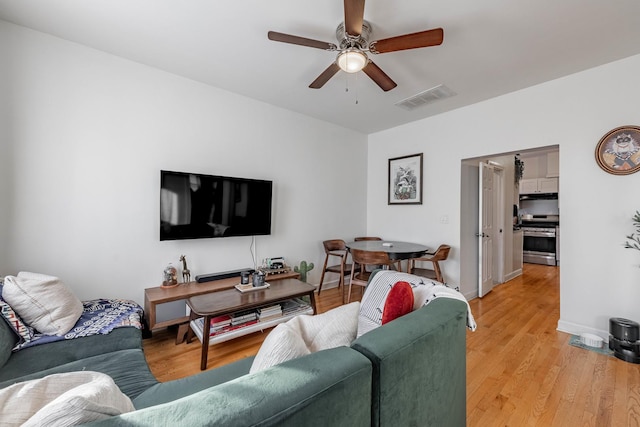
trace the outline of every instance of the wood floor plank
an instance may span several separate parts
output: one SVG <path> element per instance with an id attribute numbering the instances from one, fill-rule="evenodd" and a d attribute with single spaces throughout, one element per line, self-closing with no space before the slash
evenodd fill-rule
<path id="1" fill-rule="evenodd" d="M 559 318 L 559 267 L 525 264 L 523 275 L 495 287 L 485 298 L 469 301 L 478 327 L 475 332 L 467 332 L 467 423 L 468 427 L 529 426 L 627 426 L 640 427 L 640 366 L 570 345 L 569 335 L 556 330 Z M 199 373 L 200 346 L 198 341 L 175 345 L 175 329 L 154 332 L 152 338 L 144 340 L 143 347 L 151 370 L 161 382 L 184 377 Z M 256 354 L 269 330 L 266 330 L 210 347 L 209 370 Z M 318 310 L 321 314 L 342 304 L 342 297 L 338 289 L 324 289 L 316 299 Z M 361 300 L 361 289 L 354 286 L 351 301 Z"/>

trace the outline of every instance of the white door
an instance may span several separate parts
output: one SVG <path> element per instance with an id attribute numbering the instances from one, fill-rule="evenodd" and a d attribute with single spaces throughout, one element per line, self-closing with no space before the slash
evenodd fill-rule
<path id="1" fill-rule="evenodd" d="M 480 229 L 477 234 L 478 238 L 479 261 L 478 288 L 478 296 L 482 297 L 492 290 L 493 286 L 493 240 L 494 232 L 493 221 L 494 197 L 493 193 L 494 179 L 494 173 L 493 168 L 489 165 L 481 162 L 479 165 L 479 221 Z"/>

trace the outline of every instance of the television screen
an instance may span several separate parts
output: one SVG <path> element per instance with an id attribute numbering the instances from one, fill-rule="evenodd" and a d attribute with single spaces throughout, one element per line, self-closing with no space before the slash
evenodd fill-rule
<path id="1" fill-rule="evenodd" d="M 271 233 L 272 181 L 228 177 L 168 171 L 162 170 L 161 175 L 160 212 L 160 240 L 173 240 L 238 236 L 267 235 Z"/>

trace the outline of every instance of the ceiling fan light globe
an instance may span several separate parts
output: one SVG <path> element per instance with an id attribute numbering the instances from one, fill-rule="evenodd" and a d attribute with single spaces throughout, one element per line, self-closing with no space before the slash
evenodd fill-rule
<path id="1" fill-rule="evenodd" d="M 340 69 L 348 73 L 355 73 L 361 71 L 366 65 L 368 61 L 367 55 L 358 50 L 347 50 L 340 53 L 337 60 Z"/>

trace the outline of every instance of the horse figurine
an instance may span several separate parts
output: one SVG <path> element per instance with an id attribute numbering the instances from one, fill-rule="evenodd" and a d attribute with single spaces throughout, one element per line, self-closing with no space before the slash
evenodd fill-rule
<path id="1" fill-rule="evenodd" d="M 179 259 L 182 262 L 183 266 L 182 270 L 183 282 L 186 283 L 190 282 L 190 271 L 187 266 L 186 256 L 185 255 L 181 255 Z"/>

